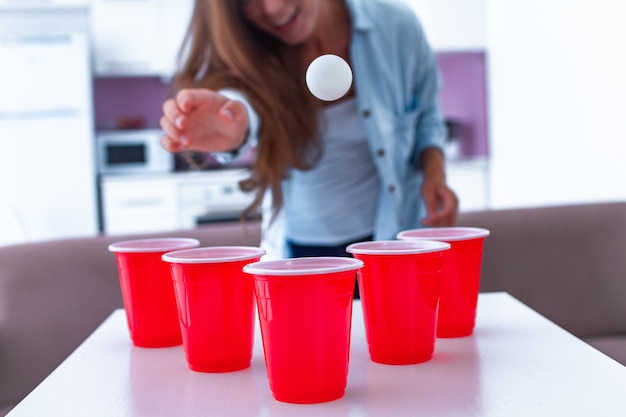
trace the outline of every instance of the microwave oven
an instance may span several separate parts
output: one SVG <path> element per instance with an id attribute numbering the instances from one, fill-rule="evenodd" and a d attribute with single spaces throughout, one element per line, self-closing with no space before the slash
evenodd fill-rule
<path id="1" fill-rule="evenodd" d="M 174 170 L 174 155 L 163 148 L 160 143 L 163 133 L 161 129 L 142 129 L 138 130 L 121 130 L 99 131 L 96 136 L 98 173 L 103 174 L 129 174 L 166 173 Z"/>

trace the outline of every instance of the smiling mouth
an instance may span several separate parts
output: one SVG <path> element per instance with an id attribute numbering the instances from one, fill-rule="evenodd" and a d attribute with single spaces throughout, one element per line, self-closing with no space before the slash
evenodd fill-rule
<path id="1" fill-rule="evenodd" d="M 274 26 L 279 30 L 286 28 L 289 24 L 293 22 L 296 17 L 298 13 L 298 11 L 294 9 L 293 12 L 278 21 L 274 22 Z"/>

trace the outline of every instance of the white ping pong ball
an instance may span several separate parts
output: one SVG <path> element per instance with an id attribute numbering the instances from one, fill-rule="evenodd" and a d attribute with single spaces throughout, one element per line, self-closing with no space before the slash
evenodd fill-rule
<path id="1" fill-rule="evenodd" d="M 312 61 L 306 72 L 306 82 L 309 89 L 314 96 L 323 101 L 333 101 L 339 99 L 347 93 L 352 83 L 353 77 L 351 69 L 347 62 L 339 56 L 331 54 L 326 54 L 319 57 Z"/>

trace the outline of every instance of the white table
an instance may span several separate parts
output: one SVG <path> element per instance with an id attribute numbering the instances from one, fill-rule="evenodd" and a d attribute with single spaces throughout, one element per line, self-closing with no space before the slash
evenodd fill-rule
<path id="1" fill-rule="evenodd" d="M 268 386 L 258 325 L 251 368 L 243 371 L 221 374 L 196 373 L 187 368 L 182 347 L 151 349 L 133 347 L 130 341 L 123 310 L 116 311 L 63 363 L 7 416 L 57 416 L 165 416 L 169 417 L 198 416 L 351 416 L 533 416 L 626 416 L 626 368 L 573 336 L 504 292 L 480 295 L 477 327 L 474 336 L 456 339 L 437 339 L 434 359 L 423 364 L 404 366 L 381 365 L 370 361 L 367 351 L 360 302 L 355 303 L 348 385 L 345 397 L 337 401 L 311 405 L 286 404 L 274 400 Z"/>

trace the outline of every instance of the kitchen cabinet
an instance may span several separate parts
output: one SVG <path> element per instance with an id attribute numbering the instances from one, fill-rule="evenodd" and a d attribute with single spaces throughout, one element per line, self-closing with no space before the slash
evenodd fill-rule
<path id="1" fill-rule="evenodd" d="M 113 235 L 133 233 L 167 231 L 193 228 L 204 222 L 238 219 L 242 211 L 252 202 L 253 194 L 244 193 L 239 189 L 238 182 L 247 177 L 247 171 L 243 169 L 227 169 L 210 171 L 171 173 L 144 175 L 103 175 L 100 180 L 103 230 L 106 234 Z"/>
<path id="2" fill-rule="evenodd" d="M 167 78 L 173 74 L 176 64 L 176 58 L 191 16 L 193 5 L 193 0 L 92 0 L 91 15 L 91 26 L 94 49 L 94 75 L 99 76 L 161 76 Z"/>
<path id="3" fill-rule="evenodd" d="M 143 178 L 138 176 L 128 177 L 107 176 L 102 178 L 101 184 L 102 211 L 104 231 L 108 234 L 140 233 L 145 232 L 174 230 L 178 228 L 178 213 L 177 186 L 174 177 L 149 177 Z"/>
<path id="4" fill-rule="evenodd" d="M 193 228 L 202 223 L 207 222 L 238 219 L 242 211 L 252 202 L 253 194 L 243 193 L 237 184 L 248 175 L 246 170 L 240 168 L 197 172 L 166 173 L 162 174 L 105 175 L 100 178 L 101 196 L 102 229 L 106 234 L 113 235 L 134 233 L 168 231 Z M 455 191 L 459 197 L 461 210 L 466 211 L 485 209 L 489 206 L 488 179 L 488 162 L 483 157 L 465 160 L 453 160 L 447 162 L 448 183 Z"/>

